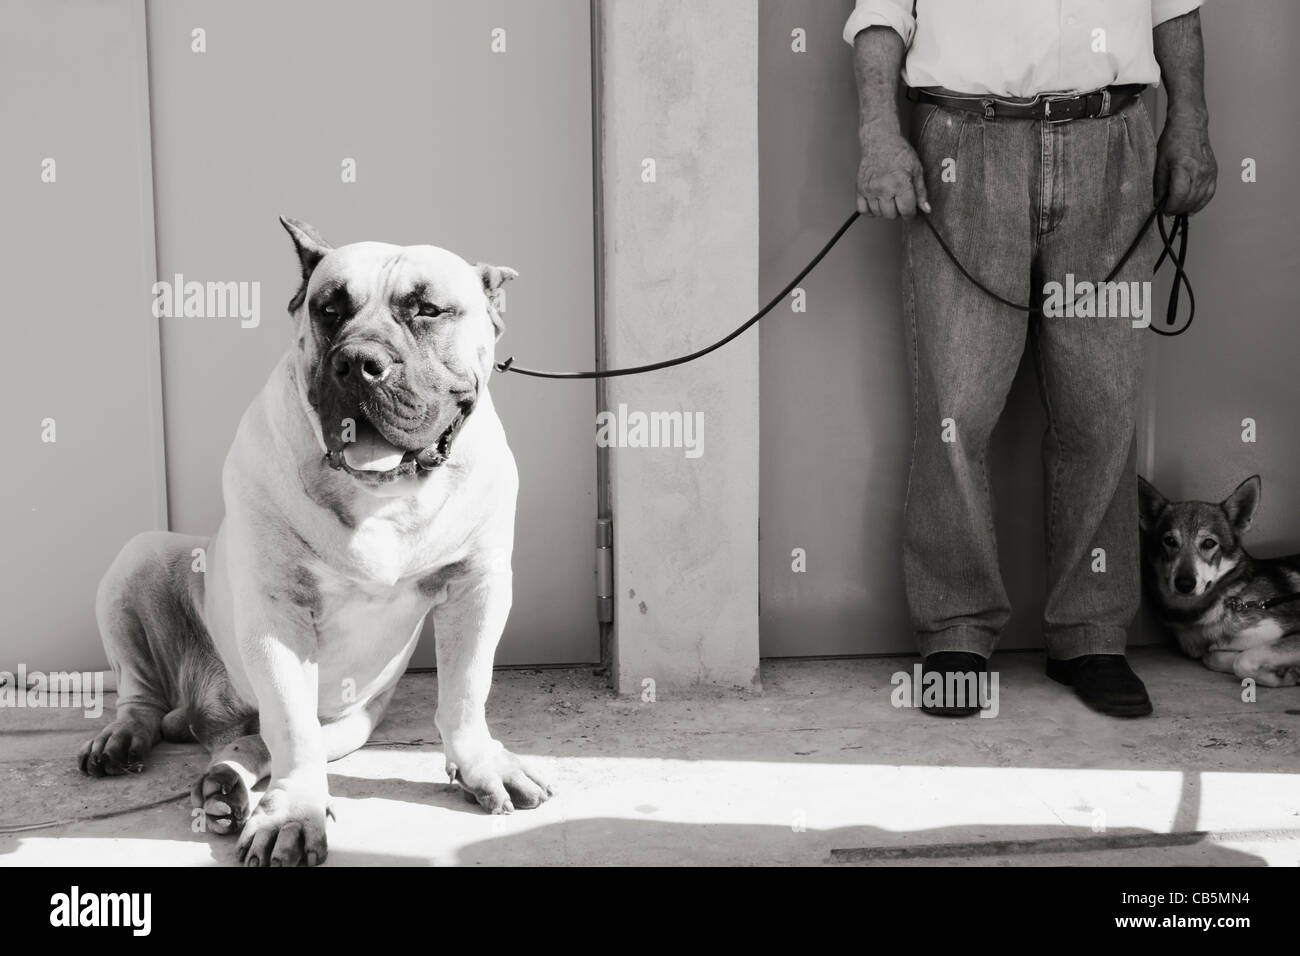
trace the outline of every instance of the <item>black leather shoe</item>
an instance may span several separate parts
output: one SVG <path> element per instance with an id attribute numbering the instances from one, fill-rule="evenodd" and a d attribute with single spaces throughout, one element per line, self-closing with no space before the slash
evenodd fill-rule
<path id="1" fill-rule="evenodd" d="M 1106 715 L 1120 717 L 1139 717 L 1151 714 L 1153 707 L 1143 682 L 1132 670 L 1123 654 L 1093 654 L 1067 660 L 1047 660 L 1046 674 L 1055 681 L 1073 687 L 1077 695 L 1089 708 Z"/>
<path id="2" fill-rule="evenodd" d="M 941 705 L 928 705 L 923 702 L 921 709 L 930 715 L 953 717 L 961 717 L 973 715 L 980 711 L 978 698 L 972 702 L 968 700 L 959 706 L 956 701 L 947 699 L 946 693 L 951 683 L 946 679 L 948 674 L 967 674 L 973 672 L 978 675 L 987 671 L 987 660 L 979 655 L 968 652 L 948 651 L 935 653 L 924 657 L 921 680 L 926 681 L 926 675 L 936 672 L 944 676 L 943 686 L 945 694 Z"/>

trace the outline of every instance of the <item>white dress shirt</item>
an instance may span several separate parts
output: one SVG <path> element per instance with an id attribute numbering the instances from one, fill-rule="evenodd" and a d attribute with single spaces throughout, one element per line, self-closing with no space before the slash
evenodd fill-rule
<path id="1" fill-rule="evenodd" d="M 1051 92 L 1082 92 L 1119 84 L 1157 84 L 1161 75 L 1153 51 L 1152 27 L 1198 8 L 1203 0 L 859 0 L 845 27 L 844 38 L 850 45 L 859 31 L 878 24 L 897 31 L 907 48 L 902 78 L 911 87 L 942 87 L 959 93 L 1025 96 Z"/>

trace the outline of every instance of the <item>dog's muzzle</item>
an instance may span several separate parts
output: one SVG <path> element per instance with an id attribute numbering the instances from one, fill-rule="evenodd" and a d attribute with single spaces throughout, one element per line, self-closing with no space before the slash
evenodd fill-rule
<path id="1" fill-rule="evenodd" d="M 453 443 L 460 429 L 472 411 L 475 403 L 471 401 L 460 402 L 455 417 L 434 443 L 421 450 L 408 450 L 402 453 L 400 462 L 393 467 L 383 470 L 356 468 L 348 463 L 346 450 L 327 451 L 323 459 L 331 468 L 345 472 L 365 482 L 381 484 L 430 472 L 444 464 L 450 456 Z M 364 426 L 379 435 L 377 428 L 367 420 Z M 394 447 L 394 454 L 399 450 Z M 380 440 L 387 441 L 380 436 Z"/>

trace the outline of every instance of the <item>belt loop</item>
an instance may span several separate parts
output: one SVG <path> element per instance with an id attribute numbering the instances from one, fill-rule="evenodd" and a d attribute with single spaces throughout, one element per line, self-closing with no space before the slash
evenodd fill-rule
<path id="1" fill-rule="evenodd" d="M 993 100 L 986 98 L 981 100 L 981 105 L 983 109 L 984 118 L 989 119 L 994 119 L 996 115 L 993 103 Z"/>
<path id="2" fill-rule="evenodd" d="M 1102 102 L 1100 111 L 1097 115 L 1101 117 L 1105 117 L 1110 115 L 1111 101 L 1111 96 L 1109 86 L 1101 90 Z"/>

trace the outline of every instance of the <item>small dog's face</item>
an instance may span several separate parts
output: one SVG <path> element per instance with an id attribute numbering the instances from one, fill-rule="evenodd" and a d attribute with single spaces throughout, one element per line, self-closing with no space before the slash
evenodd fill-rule
<path id="1" fill-rule="evenodd" d="M 1252 475 L 1221 503 L 1198 501 L 1169 502 L 1150 483 L 1139 477 L 1140 525 L 1142 535 L 1143 567 L 1149 590 L 1153 590 L 1164 606 L 1173 609 L 1189 609 L 1204 602 L 1218 583 L 1240 562 L 1242 555 L 1241 537 L 1250 526 L 1260 498 L 1260 478 Z"/>

